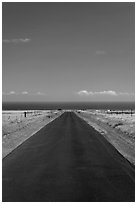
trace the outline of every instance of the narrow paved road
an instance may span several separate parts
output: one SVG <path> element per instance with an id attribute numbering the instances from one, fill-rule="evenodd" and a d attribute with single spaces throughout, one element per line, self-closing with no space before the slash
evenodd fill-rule
<path id="1" fill-rule="evenodd" d="M 97 132 L 84 121 L 71 112 L 66 112 L 43 128 L 6 157 L 3 160 L 3 201 L 20 202 L 36 202 L 40 201 L 61 202 L 74 202 L 107 201 L 111 202 L 122 201 L 134 201 L 134 187 L 135 189 L 134 180 L 134 167 L 125 159 L 120 155 L 112 145 L 108 143 L 104 137 Z"/>

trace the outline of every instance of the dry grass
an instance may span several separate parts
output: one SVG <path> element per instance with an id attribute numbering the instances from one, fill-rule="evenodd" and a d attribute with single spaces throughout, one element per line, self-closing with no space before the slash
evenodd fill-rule
<path id="1" fill-rule="evenodd" d="M 53 111 L 28 111 L 27 116 L 28 117 L 24 117 L 24 112 L 22 111 L 3 111 L 2 116 L 3 121 L 2 122 L 2 151 L 3 157 L 4 157 L 12 151 L 18 146 L 21 144 L 27 139 L 44 126 L 53 120 L 61 114 L 61 112 Z"/>
<path id="2" fill-rule="evenodd" d="M 80 116 L 82 118 L 90 125 L 104 136 L 120 153 L 132 163 L 134 164 L 135 162 L 135 114 L 132 115 L 128 114 L 110 114 L 106 112 L 108 111 L 100 110 L 97 111 L 93 110 L 90 110 L 86 111 L 79 111 L 78 116 Z"/>

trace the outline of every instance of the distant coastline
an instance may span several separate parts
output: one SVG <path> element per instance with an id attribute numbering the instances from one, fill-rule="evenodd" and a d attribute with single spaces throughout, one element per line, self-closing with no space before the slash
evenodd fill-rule
<path id="1" fill-rule="evenodd" d="M 66 110 L 70 109 L 74 110 L 75 109 L 102 109 L 123 110 L 127 110 L 131 109 L 134 110 L 135 108 L 135 102 L 3 102 L 2 105 L 2 110 L 49 110 L 62 109 L 66 109 Z"/>

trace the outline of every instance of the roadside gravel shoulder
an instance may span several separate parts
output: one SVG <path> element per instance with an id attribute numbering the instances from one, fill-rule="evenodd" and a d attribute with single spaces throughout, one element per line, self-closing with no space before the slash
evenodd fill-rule
<path id="1" fill-rule="evenodd" d="M 54 120 L 61 115 L 61 113 L 55 114 L 53 113 L 51 117 L 50 118 L 45 115 L 44 114 L 36 117 L 33 117 L 25 120 L 27 121 L 23 122 L 17 122 L 15 126 L 15 124 L 13 124 L 14 128 L 12 128 L 11 128 L 10 124 L 7 126 L 7 123 L 6 125 L 6 129 L 4 125 L 3 126 L 2 146 L 2 158 L 6 157 L 7 155 L 20 145 L 26 140 L 32 136 L 42 128 L 46 125 Z M 8 128 L 9 125 L 9 131 L 5 134 L 5 130 L 8 129 Z M 10 130 L 12 129 L 12 131 Z"/>
<path id="2" fill-rule="evenodd" d="M 133 164 L 135 164 L 135 143 L 134 138 L 130 137 L 130 135 L 128 135 L 119 130 L 119 129 L 112 127 L 106 123 L 105 119 L 103 123 L 103 121 L 98 119 L 95 115 L 90 114 L 90 115 L 86 113 L 76 113 L 79 117 L 83 119 L 96 130 L 102 135 L 118 150 L 127 160 Z"/>

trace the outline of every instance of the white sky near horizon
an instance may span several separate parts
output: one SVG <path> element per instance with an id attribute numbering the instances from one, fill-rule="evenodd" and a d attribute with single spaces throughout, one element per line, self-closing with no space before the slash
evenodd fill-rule
<path id="1" fill-rule="evenodd" d="M 134 43 L 134 3 L 92 3 L 94 2 L 86 3 L 79 2 L 77 3 L 3 3 L 3 64 L 2 72 L 3 76 L 2 80 L 3 90 L 3 101 L 134 101 L 135 84 Z"/>

